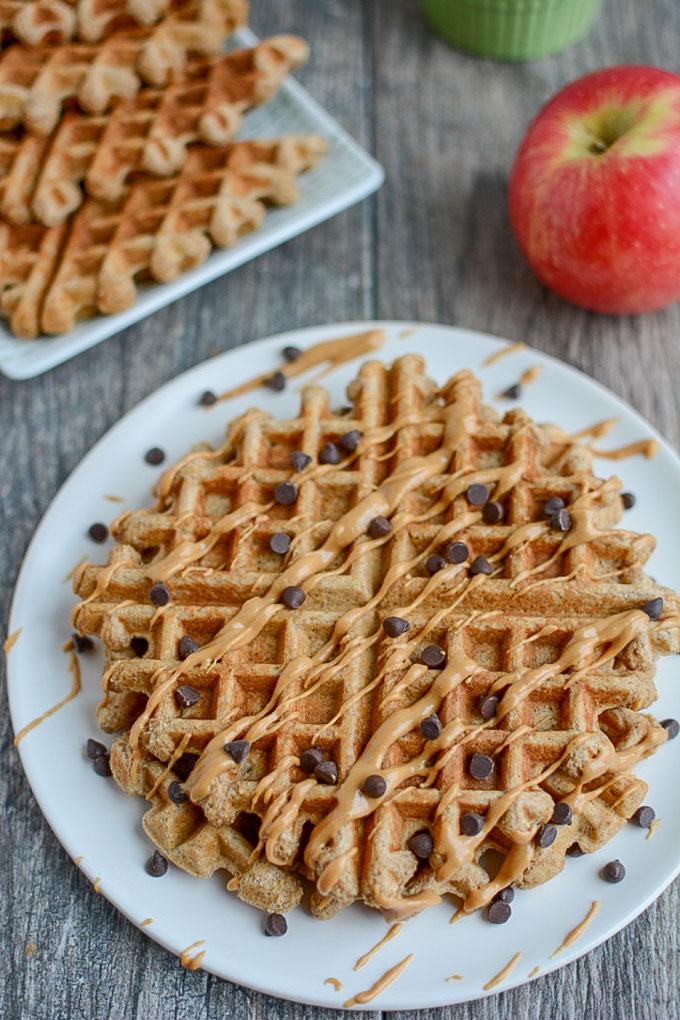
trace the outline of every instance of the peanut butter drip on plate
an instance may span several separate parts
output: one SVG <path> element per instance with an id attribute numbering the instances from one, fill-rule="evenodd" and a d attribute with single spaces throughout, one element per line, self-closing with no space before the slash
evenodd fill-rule
<path id="1" fill-rule="evenodd" d="M 11 650 L 20 638 L 23 628 L 19 627 L 8 636 L 3 643 L 3 650 L 6 655 Z"/>
<path id="2" fill-rule="evenodd" d="M 357 994 L 343 1003 L 344 1008 L 349 1008 L 359 1004 L 364 1004 L 371 1001 L 398 979 L 411 962 L 413 958 L 413 953 L 409 953 L 405 958 L 388 970 L 369 988 Z"/>
<path id="3" fill-rule="evenodd" d="M 541 968 L 539 965 L 535 965 L 528 974 L 527 977 L 528 979 L 532 979 L 540 973 Z"/>
<path id="4" fill-rule="evenodd" d="M 520 351 L 526 349 L 526 344 L 522 342 L 517 342 L 499 348 L 486 358 L 482 363 L 483 367 L 490 367 L 503 358 Z"/>
<path id="5" fill-rule="evenodd" d="M 370 949 L 366 953 L 359 957 L 354 965 L 353 970 L 357 971 L 363 968 L 378 952 L 401 932 L 403 928 L 402 924 L 398 922 L 391 926 L 386 934 Z"/>
<path id="6" fill-rule="evenodd" d="M 72 677 L 71 689 L 65 697 L 20 729 L 15 736 L 13 743 L 16 748 L 27 734 L 36 728 L 43 722 L 57 712 L 68 703 L 76 698 L 81 689 L 81 675 L 79 662 L 73 650 L 73 644 L 69 640 L 64 647 L 64 651 L 69 655 L 69 664 L 68 668 Z"/>
<path id="7" fill-rule="evenodd" d="M 662 819 L 658 818 L 654 818 L 648 828 L 647 833 L 645 837 L 646 840 L 650 840 L 662 824 Z"/>
<path id="8" fill-rule="evenodd" d="M 325 365 L 332 369 L 380 348 L 386 339 L 383 329 L 375 329 L 361 333 L 320 342 L 309 347 L 294 361 L 282 363 L 279 370 L 287 378 L 293 378 L 315 367 Z M 228 400 L 255 390 L 262 386 L 272 373 L 266 371 L 220 394 L 217 401 Z"/>
<path id="9" fill-rule="evenodd" d="M 508 977 L 515 968 L 521 957 L 522 953 L 518 950 L 503 968 L 491 979 L 487 983 L 483 985 L 483 990 L 488 991 L 494 988 Z"/>
<path id="10" fill-rule="evenodd" d="M 614 449 L 606 450 L 596 449 L 591 446 L 591 451 L 594 456 L 601 458 L 613 460 L 618 460 L 637 455 L 641 455 L 648 459 L 653 458 L 659 451 L 661 447 L 659 442 L 654 437 L 642 440 L 636 441 Z"/>
<path id="11" fill-rule="evenodd" d="M 590 926 L 599 911 L 599 901 L 594 900 L 585 916 L 573 929 L 568 932 L 563 941 L 551 955 L 550 959 L 554 958 L 580 938 Z"/>
<path id="12" fill-rule="evenodd" d="M 543 365 L 537 364 L 526 369 L 521 375 L 519 379 L 519 384 L 524 387 L 528 386 L 537 380 L 543 370 Z"/>
<path id="13" fill-rule="evenodd" d="M 332 987 L 335 991 L 339 993 L 343 987 L 343 983 L 338 979 L 334 977 L 329 977 L 324 980 L 324 984 Z"/>
<path id="14" fill-rule="evenodd" d="M 199 968 L 207 950 L 198 951 L 192 956 L 192 951 L 197 949 L 201 946 L 205 944 L 205 940 L 197 940 L 181 952 L 179 963 L 186 969 L 193 972 Z"/>

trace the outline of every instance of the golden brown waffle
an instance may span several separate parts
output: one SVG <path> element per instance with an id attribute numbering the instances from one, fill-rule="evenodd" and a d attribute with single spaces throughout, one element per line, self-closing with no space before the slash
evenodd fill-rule
<path id="1" fill-rule="evenodd" d="M 589 853 L 606 843 L 638 806 L 647 788 L 631 769 L 667 738 L 664 729 L 642 711 L 654 701 L 655 657 L 680 649 L 679 599 L 643 571 L 655 539 L 614 528 L 622 512 L 619 481 L 594 478 L 589 451 L 555 427 L 537 426 L 519 409 L 500 417 L 480 403 L 480 383 L 468 372 L 459 373 L 438 391 L 425 375 L 422 359 L 409 354 L 390 366 L 368 362 L 348 389 L 349 413 L 333 411 L 322 388 L 305 388 L 299 418 L 283 422 L 255 410 L 232 422 L 224 448 L 194 452 L 162 476 L 155 508 L 126 513 L 111 528 L 116 543 L 105 568 L 85 564 L 75 575 L 77 631 L 101 637 L 106 652 L 105 695 L 97 714 L 104 731 L 121 734 L 111 753 L 112 772 L 125 791 L 149 798 L 144 828 L 157 846 L 180 867 L 202 877 L 224 867 L 241 897 L 268 911 L 296 901 L 301 887 L 285 885 L 290 875 L 313 881 L 312 912 L 326 918 L 357 898 L 393 917 L 406 917 L 450 892 L 463 899 L 467 911 L 486 904 L 504 885 L 533 886 L 558 873 L 571 843 Z M 338 783 L 327 785 L 301 769 L 301 753 L 314 746 L 339 769 Z M 336 464 L 319 464 L 320 451 L 356 429 L 364 438 Z M 471 483 L 483 484 L 504 515 L 496 524 L 467 497 Z M 432 572 L 427 559 L 455 541 L 466 543 L 467 557 Z M 567 503 L 571 528 L 562 532 L 542 512 L 546 499 L 558 496 Z M 569 804 L 574 818 L 546 845 L 557 802 Z M 435 844 L 427 860 L 419 862 L 408 841 L 423 830 Z M 427 668 L 422 649 L 434 643 L 447 653 L 442 668 Z M 307 593 L 301 609 L 285 608 L 282 591 L 292 584 Z M 409 631 L 389 638 L 382 623 L 391 616 L 409 621 Z M 270 550 L 270 537 L 282 531 L 293 540 L 285 557 Z M 471 811 L 483 819 L 478 835 L 463 835 L 460 820 Z M 370 538 L 368 525 L 378 514 L 391 519 L 390 533 Z M 239 764 L 223 745 L 244 738 L 252 746 Z M 471 755 L 492 759 L 491 776 L 473 777 Z M 373 796 L 361 792 L 369 774 L 384 779 L 385 793 Z M 275 488 L 286 481 L 297 487 L 293 504 L 279 501 Z M 195 703 L 181 708 L 175 691 L 184 684 L 195 690 Z M 436 712 L 442 733 L 424 735 L 419 725 Z M 306 452 L 312 463 L 299 472 L 290 467 L 293 451 Z M 168 794 L 170 782 L 181 783 L 189 799 L 177 805 Z M 490 719 L 482 715 L 482 699 L 493 693 L 500 701 Z M 487 559 L 491 574 L 472 574 L 478 556 Z M 489 850 L 501 857 L 500 871 L 490 877 Z M 168 604 L 149 594 L 159 583 L 168 589 Z M 196 642 L 187 658 L 180 659 L 182 637 Z M 662 597 L 660 613 L 648 603 Z"/>
<path id="2" fill-rule="evenodd" d="M 228 247 L 261 224 L 268 206 L 294 203 L 298 195 L 295 176 L 312 167 L 325 152 L 325 142 L 316 136 L 290 136 L 279 139 L 236 142 L 224 148 L 192 145 L 185 164 L 178 176 L 166 179 L 139 177 L 114 204 L 88 199 L 66 223 L 52 228 L 30 225 L 13 227 L 0 222 L 0 309 L 16 335 L 29 338 L 40 332 L 59 333 L 70 330 L 77 320 L 99 313 L 119 313 L 134 302 L 138 282 L 166 282 L 204 261 L 214 247 Z"/>
<path id="3" fill-rule="evenodd" d="M 186 0 L 0 0 L 0 29 L 2 35 L 31 46 L 62 43 L 77 38 L 87 41 L 97 41 L 114 31 L 132 27 L 150 25 L 156 22 L 165 14 L 186 5 Z"/>
<path id="4" fill-rule="evenodd" d="M 64 102 L 77 102 L 87 113 L 102 113 L 116 100 L 129 100 L 136 95 L 143 81 L 156 86 L 163 86 L 175 75 L 180 74 L 191 59 L 217 54 L 225 38 L 245 17 L 247 10 L 243 0 L 191 0 L 153 26 L 115 32 L 100 42 L 86 43 L 67 42 L 56 46 L 36 46 L 12 45 L 0 53 L 0 129 L 5 131 L 22 124 L 33 133 L 46 136 L 56 128 Z"/>
<path id="5" fill-rule="evenodd" d="M 20 130 L 0 136 L 0 213 L 10 223 L 21 225 L 34 219 L 46 226 L 58 226 L 84 202 L 86 192 L 93 197 L 107 202 L 119 199 L 131 174 L 144 172 L 157 176 L 175 175 L 186 161 L 188 145 L 197 141 L 220 146 L 226 145 L 238 131 L 243 113 L 273 97 L 288 73 L 300 67 L 308 59 L 309 49 L 305 41 L 293 36 L 275 36 L 250 49 L 234 52 L 217 60 L 193 60 L 178 79 L 164 89 L 144 88 L 130 101 L 120 103 L 110 112 L 91 116 L 75 109 L 65 114 L 53 135 L 46 139 Z"/>

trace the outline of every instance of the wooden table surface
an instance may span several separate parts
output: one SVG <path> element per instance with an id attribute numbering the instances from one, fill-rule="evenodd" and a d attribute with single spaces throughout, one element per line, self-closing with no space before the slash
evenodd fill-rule
<path id="1" fill-rule="evenodd" d="M 583 369 L 635 406 L 677 447 L 679 439 L 680 306 L 640 319 L 609 319 L 573 309 L 545 292 L 522 263 L 509 232 L 505 202 L 507 174 L 515 148 L 530 117 L 559 86 L 589 70 L 617 63 L 649 63 L 677 70 L 680 5 L 676 0 L 605 0 L 603 15 L 586 40 L 558 57 L 526 65 L 503 65 L 468 58 L 435 39 L 423 25 L 416 0 L 253 0 L 253 26 L 260 35 L 287 30 L 304 35 L 312 43 L 312 62 L 299 76 L 308 88 L 383 163 L 388 179 L 378 196 L 199 291 L 48 374 L 25 384 L 0 379 L 0 622 L 6 624 L 12 590 L 24 551 L 50 499 L 90 447 L 123 413 L 164 382 L 213 353 L 280 330 L 344 319 L 397 318 L 453 323 L 525 341 Z M 130 925 L 89 883 L 67 857 L 38 810 L 13 749 L 6 703 L 2 713 L 0 789 L 6 813 L 0 832 L 0 920 L 4 936 L 0 1016 L 9 1020 L 178 1020 L 339 1017 L 343 1014 L 279 1001 L 178 966 L 178 961 Z M 636 1018 L 680 1017 L 680 885 L 676 882 L 636 921 L 585 958 L 528 985 L 478 1002 L 420 1014 L 441 1020 L 542 1017 Z"/>

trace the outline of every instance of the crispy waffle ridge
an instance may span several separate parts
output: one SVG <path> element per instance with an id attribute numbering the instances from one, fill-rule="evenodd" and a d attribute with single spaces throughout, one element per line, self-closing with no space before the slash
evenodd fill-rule
<path id="1" fill-rule="evenodd" d="M 462 371 L 438 389 L 427 379 L 421 357 L 408 354 L 389 366 L 367 361 L 349 388 L 349 413 L 333 411 L 323 388 L 304 388 L 299 417 L 286 422 L 254 409 L 232 422 L 223 448 L 194 451 L 162 476 L 155 508 L 124 513 L 111 528 L 115 543 L 106 566 L 84 565 L 76 572 L 73 623 L 79 632 L 101 637 L 107 657 L 98 720 L 105 731 L 120 734 L 111 751 L 112 771 L 121 788 L 150 801 L 143 825 L 150 838 L 177 866 L 201 877 L 223 868 L 233 876 L 228 887 L 263 910 L 286 910 L 297 902 L 310 879 L 312 913 L 325 918 L 358 899 L 392 917 L 407 917 L 449 893 L 462 899 L 465 911 L 485 905 L 505 885 L 534 886 L 559 873 L 570 844 L 590 853 L 607 842 L 636 810 L 647 787 L 631 770 L 666 740 L 665 730 L 644 711 L 655 699 L 655 658 L 680 649 L 679 599 L 643 571 L 655 539 L 615 528 L 622 511 L 619 480 L 593 476 L 590 451 L 553 426 L 538 426 L 520 409 L 499 416 L 481 403 L 479 381 Z M 313 745 L 338 766 L 338 784 L 326 786 L 300 768 L 300 754 Z M 505 511 L 501 524 L 488 524 L 465 496 L 472 482 L 485 484 Z M 321 447 L 355 428 L 364 434 L 355 451 L 336 465 L 318 463 Z M 454 539 L 468 544 L 469 560 L 428 574 L 426 559 Z M 544 848 L 540 836 L 558 801 L 570 804 L 574 819 Z M 541 509 L 549 496 L 563 497 L 573 526 L 566 534 L 551 527 Z M 407 843 L 425 829 L 435 844 L 427 862 L 417 860 Z M 474 779 L 468 767 L 473 752 L 492 757 L 495 769 L 487 779 Z M 421 662 L 422 647 L 435 643 L 447 652 L 443 668 L 429 669 Z M 301 585 L 307 598 L 297 611 L 282 605 L 282 589 Z M 462 835 L 460 818 L 472 810 L 484 818 L 478 836 Z M 281 506 L 272 494 L 284 480 L 298 487 L 295 503 Z M 388 638 L 381 623 L 392 615 L 411 623 L 406 634 Z M 367 524 L 379 514 L 392 520 L 390 534 L 370 539 Z M 270 551 L 269 538 L 282 530 L 293 539 L 285 558 Z M 201 695 L 193 706 L 180 709 L 175 689 L 187 683 Z M 361 792 L 367 775 L 382 776 L 387 790 L 375 798 Z M 223 746 L 234 740 L 249 740 L 250 751 L 239 765 Z M 172 593 L 167 606 L 152 606 L 149 589 L 162 581 Z M 479 700 L 494 691 L 500 702 L 494 718 L 482 719 Z M 444 729 L 426 741 L 419 724 L 436 712 Z M 470 561 L 480 555 L 490 561 L 492 574 L 470 576 Z M 291 468 L 291 452 L 305 451 L 312 463 L 300 473 Z M 167 794 L 171 782 L 181 782 L 188 799 L 177 805 Z M 659 596 L 665 601 L 657 621 L 640 608 Z M 178 642 L 188 635 L 199 647 L 181 662 Z M 149 642 L 145 655 L 132 652 L 133 637 Z"/>
<path id="2" fill-rule="evenodd" d="M 138 282 L 174 280 L 183 272 L 202 263 L 214 247 L 228 247 L 261 224 L 268 206 L 292 204 L 298 197 L 296 177 L 316 164 L 325 151 L 326 143 L 316 136 L 285 136 L 278 139 L 235 142 L 222 148 L 192 144 L 179 174 L 162 180 L 144 174 L 122 189 L 118 200 L 106 203 L 89 197 L 66 222 L 51 228 L 35 224 L 15 226 L 0 222 L 0 310 L 9 320 L 14 333 L 24 338 L 69 331 L 78 320 L 98 313 L 118 313 L 134 303 Z"/>
<path id="3" fill-rule="evenodd" d="M 116 100 L 128 100 L 136 95 L 143 82 L 156 86 L 166 85 L 174 75 L 180 74 L 191 59 L 217 54 L 226 36 L 245 20 L 248 5 L 242 0 L 188 0 L 176 10 L 171 10 L 156 24 L 146 27 L 133 27 L 115 32 L 98 42 L 65 42 L 59 45 L 30 46 L 15 44 L 0 52 L 0 128 L 3 132 L 22 124 L 34 134 L 48 136 L 57 126 L 63 104 L 74 100 L 85 112 L 101 114 Z"/>
<path id="4" fill-rule="evenodd" d="M 102 201 L 119 200 L 131 175 L 141 173 L 165 177 L 178 173 L 186 161 L 189 145 L 196 142 L 219 146 L 226 146 L 238 132 L 244 112 L 273 98 L 286 76 L 308 60 L 309 49 L 304 39 L 283 35 L 267 39 L 250 49 L 235 51 L 218 59 L 192 60 L 178 77 L 164 88 L 144 88 L 130 101 L 120 102 L 113 110 L 99 114 L 87 114 L 75 109 L 66 113 L 51 136 L 41 137 L 20 129 L 0 135 L 0 211 L 7 222 L 21 226 L 34 220 L 48 227 L 58 226 L 83 203 L 87 194 Z"/>

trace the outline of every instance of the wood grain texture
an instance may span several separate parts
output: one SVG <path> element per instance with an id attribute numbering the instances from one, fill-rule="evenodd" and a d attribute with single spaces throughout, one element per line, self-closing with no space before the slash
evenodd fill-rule
<path id="1" fill-rule="evenodd" d="M 171 377 L 214 353 L 276 331 L 339 319 L 385 317 L 450 322 L 525 341 L 580 367 L 632 403 L 677 446 L 680 439 L 680 413 L 676 381 L 680 376 L 680 305 L 643 319 L 608 319 L 573 309 L 545 293 L 524 265 L 509 234 L 505 208 L 506 179 L 513 152 L 530 117 L 555 89 L 583 72 L 608 64 L 642 61 L 677 70 L 680 5 L 674 0 L 604 0 L 603 15 L 586 40 L 558 57 L 526 65 L 501 65 L 465 57 L 434 38 L 423 25 L 416 0 L 253 0 L 253 24 L 257 32 L 297 31 L 312 42 L 313 60 L 300 76 L 314 95 L 385 164 L 388 180 L 379 196 L 212 284 L 39 379 L 19 385 L 0 378 L 0 620 L 4 628 L 22 554 L 50 498 L 95 440 L 130 407 Z M 5 820 L 0 832 L 0 923 L 4 937 L 0 1016 L 9 1020 L 261 1020 L 330 1020 L 343 1014 L 281 1002 L 178 966 L 177 961 L 125 921 L 74 868 L 41 816 L 13 750 L 3 683 L 0 786 Z M 481 1002 L 418 1014 L 425 1020 L 484 1020 L 552 1016 L 612 1020 L 680 1017 L 679 886 L 676 882 L 646 913 L 599 949 L 555 974 Z"/>

